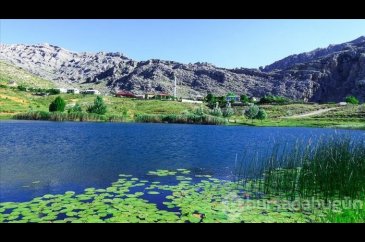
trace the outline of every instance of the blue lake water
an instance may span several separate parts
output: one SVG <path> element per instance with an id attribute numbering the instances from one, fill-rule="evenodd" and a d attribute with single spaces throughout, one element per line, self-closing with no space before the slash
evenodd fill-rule
<path id="1" fill-rule="evenodd" d="M 299 139 L 303 141 L 314 140 L 337 133 L 365 140 L 365 131 L 310 128 L 291 128 L 224 126 L 212 126 L 168 124 L 84 123 L 62 122 L 13 121 L 0 122 L 0 202 L 9 201 L 27 201 L 34 197 L 41 196 L 48 193 L 62 193 L 69 191 L 82 192 L 86 187 L 105 188 L 118 179 L 118 174 L 130 174 L 139 178 L 152 178 L 145 175 L 149 171 L 159 169 L 169 169 L 186 168 L 197 174 L 201 173 L 208 174 L 221 179 L 232 179 L 235 168 L 236 154 L 239 161 L 243 154 L 244 150 L 253 151 L 264 154 L 273 147 L 273 144 L 292 143 Z"/>

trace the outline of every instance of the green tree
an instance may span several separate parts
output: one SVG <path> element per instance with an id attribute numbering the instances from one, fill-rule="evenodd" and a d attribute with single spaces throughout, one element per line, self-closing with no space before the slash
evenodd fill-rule
<path id="1" fill-rule="evenodd" d="M 346 102 L 352 104 L 356 105 L 359 104 L 359 100 L 354 96 L 347 96 L 345 100 Z"/>
<path id="2" fill-rule="evenodd" d="M 262 121 L 263 120 L 267 119 L 268 116 L 265 110 L 263 109 L 259 109 L 259 110 L 255 118 Z"/>
<path id="3" fill-rule="evenodd" d="M 209 103 L 216 101 L 213 99 L 215 99 L 213 94 L 212 93 L 208 93 L 208 95 L 206 97 L 206 101 Z"/>
<path id="4" fill-rule="evenodd" d="M 63 112 L 65 108 L 66 104 L 65 100 L 63 99 L 61 99 L 63 98 L 59 96 L 50 104 L 49 109 L 50 112 L 57 112 L 55 111 Z"/>
<path id="5" fill-rule="evenodd" d="M 104 102 L 102 98 L 103 97 L 97 96 L 95 100 L 93 105 L 89 107 L 88 106 L 87 112 L 92 113 L 94 113 L 102 115 L 106 113 L 107 109 L 107 107 Z"/>
<path id="6" fill-rule="evenodd" d="M 248 118 L 252 120 L 253 123 L 253 120 L 257 115 L 259 111 L 259 107 L 255 105 L 250 106 L 246 111 L 245 109 L 244 115 Z"/>
<path id="7" fill-rule="evenodd" d="M 246 95 L 241 95 L 240 98 L 242 103 L 244 103 L 244 104 L 249 102 L 250 100 L 248 96 Z"/>
<path id="8" fill-rule="evenodd" d="M 69 113 L 82 112 L 82 109 L 80 105 L 79 104 L 75 104 L 72 108 L 68 110 Z"/>

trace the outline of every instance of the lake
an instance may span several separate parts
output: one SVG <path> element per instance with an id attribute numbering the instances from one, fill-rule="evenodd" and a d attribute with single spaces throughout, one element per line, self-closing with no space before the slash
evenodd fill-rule
<path id="1" fill-rule="evenodd" d="M 240 161 L 244 150 L 256 151 L 264 155 L 276 143 L 294 143 L 299 139 L 304 141 L 313 140 L 338 133 L 365 140 L 365 131 L 312 128 L 291 128 L 228 126 L 215 126 L 168 124 L 105 123 L 44 122 L 28 121 L 6 121 L 0 123 L 0 202 L 17 202 L 26 201 L 45 194 L 56 194 L 68 191 L 82 192 L 86 187 L 105 188 L 117 180 L 119 174 L 129 174 L 140 179 L 154 179 L 147 175 L 148 171 L 163 169 L 171 170 L 182 168 L 190 170 L 192 174 L 208 174 L 215 178 L 226 180 L 232 180 L 237 156 Z M 171 182 L 166 177 L 166 182 Z"/>

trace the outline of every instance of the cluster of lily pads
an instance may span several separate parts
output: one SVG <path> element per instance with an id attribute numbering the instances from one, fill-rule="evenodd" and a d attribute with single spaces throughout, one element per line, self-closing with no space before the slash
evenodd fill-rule
<path id="1" fill-rule="evenodd" d="M 27 202 L 6 202 L 0 203 L 0 222 L 28 222 L 63 223 L 67 222 L 78 223 L 105 223 L 109 222 L 146 223 L 156 222 L 161 223 L 171 222 L 176 223 L 183 223 L 190 222 L 194 223 L 239 222 L 310 222 L 314 220 L 314 214 L 309 211 L 295 211 L 281 208 L 279 199 L 261 197 L 253 200 L 251 194 L 236 183 L 213 178 L 209 175 L 191 175 L 189 170 L 183 169 L 178 169 L 173 171 L 165 170 L 152 171 L 147 174 L 156 178 L 163 176 L 176 176 L 176 184 L 163 184 L 159 181 L 141 180 L 130 175 L 120 174 L 118 180 L 105 189 L 86 188 L 83 193 L 77 194 L 72 191 L 68 191 L 63 194 L 47 194 Z M 160 202 L 155 203 L 151 201 L 156 195 Z M 266 206 L 257 206 L 257 202 L 265 202 Z"/>

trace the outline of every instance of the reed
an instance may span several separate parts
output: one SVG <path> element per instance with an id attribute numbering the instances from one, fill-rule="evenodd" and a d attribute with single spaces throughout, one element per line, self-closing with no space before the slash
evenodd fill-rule
<path id="1" fill-rule="evenodd" d="M 266 159 L 251 158 L 253 161 L 247 162 L 247 158 L 239 168 L 238 166 L 237 180 L 244 184 L 250 182 L 252 187 L 258 191 L 268 195 L 280 195 L 290 199 L 301 198 L 316 198 L 328 200 L 335 199 L 343 199 L 347 198 L 354 199 L 361 197 L 365 192 L 365 140 L 353 140 L 347 137 L 336 135 L 335 136 L 309 143 L 304 146 L 299 142 L 293 145 L 276 145 Z M 253 157 L 252 153 L 249 157 Z"/>
<path id="2" fill-rule="evenodd" d="M 37 120 L 60 121 L 77 121 L 81 122 L 94 121 L 101 121 L 118 122 L 122 122 L 126 121 L 126 120 L 125 116 L 113 115 L 108 116 L 95 114 L 94 113 L 78 112 L 65 113 L 59 112 L 34 111 L 34 112 L 21 113 L 16 115 L 13 117 L 14 119 L 27 120 Z"/>
<path id="3" fill-rule="evenodd" d="M 134 119 L 138 122 L 157 123 L 181 123 L 202 124 L 208 124 L 217 125 L 226 124 L 227 120 L 223 118 L 213 116 L 209 115 L 183 114 L 179 115 L 173 114 L 164 115 L 160 114 L 137 114 L 136 118 Z"/>

